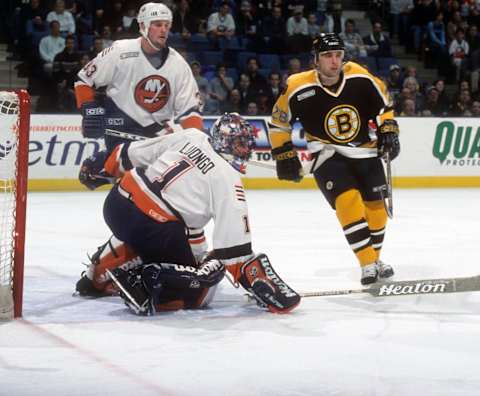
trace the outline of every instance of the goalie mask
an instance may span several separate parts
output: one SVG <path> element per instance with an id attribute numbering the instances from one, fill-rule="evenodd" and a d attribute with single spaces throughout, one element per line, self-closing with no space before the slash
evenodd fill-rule
<path id="1" fill-rule="evenodd" d="M 237 113 L 226 113 L 214 123 L 210 130 L 210 135 L 212 139 L 212 145 L 215 151 L 218 153 L 238 171 L 244 174 L 246 171 L 246 164 L 255 145 L 255 141 L 253 133 L 253 127 Z"/>

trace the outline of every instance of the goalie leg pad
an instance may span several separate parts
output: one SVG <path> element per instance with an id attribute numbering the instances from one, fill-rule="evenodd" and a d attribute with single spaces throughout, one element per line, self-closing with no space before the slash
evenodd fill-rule
<path id="1" fill-rule="evenodd" d="M 286 313 L 292 310 L 299 304 L 301 299 L 300 295 L 287 285 L 278 275 L 273 268 L 268 258 L 265 254 L 261 253 L 256 256 L 241 266 L 239 282 L 246 290 L 250 292 L 259 303 L 264 306 L 270 311 L 276 313 Z"/>
<path id="2" fill-rule="evenodd" d="M 120 268 L 128 270 L 142 264 L 141 258 L 127 245 L 115 237 L 113 235 L 106 243 L 100 246 L 97 250 L 90 258 L 90 262 L 86 274 L 76 283 L 76 289 L 81 296 L 95 297 L 108 296 L 116 293 L 112 286 L 111 280 L 106 271 Z"/>
<path id="3" fill-rule="evenodd" d="M 120 296 L 124 301 L 125 303 L 135 314 L 144 316 L 153 315 L 154 311 L 151 297 L 142 280 L 141 269 L 136 269 L 127 271 L 120 268 L 116 268 L 111 271 L 107 269 L 106 271 L 112 280 L 120 291 Z M 157 287 L 161 289 L 161 285 L 159 282 Z"/>

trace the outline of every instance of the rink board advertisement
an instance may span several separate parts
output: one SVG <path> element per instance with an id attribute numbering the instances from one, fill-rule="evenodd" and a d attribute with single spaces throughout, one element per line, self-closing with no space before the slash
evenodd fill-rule
<path id="1" fill-rule="evenodd" d="M 480 122 L 473 118 L 399 118 L 402 153 L 392 164 L 394 185 L 404 187 L 437 187 L 480 186 Z M 78 170 L 83 160 L 92 154 L 103 148 L 103 140 L 84 139 L 81 134 L 81 117 L 77 115 L 32 115 L 31 120 L 29 151 L 29 189 L 34 190 L 79 190 L 84 188 L 77 180 Z M 301 183 L 279 182 L 273 169 L 249 165 L 244 181 L 247 188 L 316 188 L 312 175 L 307 175 Z M 267 117 L 247 117 L 255 130 L 257 148 L 252 157 L 256 161 L 274 166 L 274 162 L 271 158 L 266 130 Z M 300 125 L 296 122 L 293 133 L 293 140 L 306 171 L 310 165 L 308 153 L 305 149 L 305 143 Z M 208 129 L 216 118 L 205 118 L 205 125 Z"/>

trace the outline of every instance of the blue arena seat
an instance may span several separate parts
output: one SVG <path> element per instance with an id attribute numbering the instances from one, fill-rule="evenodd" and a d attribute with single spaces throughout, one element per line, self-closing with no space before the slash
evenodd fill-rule
<path id="1" fill-rule="evenodd" d="M 399 64 L 398 60 L 394 57 L 387 57 L 381 58 L 383 57 L 378 57 L 377 60 L 377 64 L 378 70 L 389 70 L 389 67 L 394 64 L 398 65 Z"/>
<path id="2" fill-rule="evenodd" d="M 252 57 L 257 57 L 257 54 L 254 52 L 244 51 L 237 53 L 237 65 L 240 71 L 241 71 L 245 70 L 247 62 L 248 59 Z"/>
<path id="3" fill-rule="evenodd" d="M 280 70 L 280 59 L 279 55 L 273 54 L 259 54 L 258 56 L 258 60 L 260 64 L 261 68 L 271 69 L 276 71 Z"/>
<path id="4" fill-rule="evenodd" d="M 201 62 L 203 66 L 212 65 L 216 65 L 219 63 L 223 62 L 223 53 L 220 51 L 203 51 L 200 55 Z"/>

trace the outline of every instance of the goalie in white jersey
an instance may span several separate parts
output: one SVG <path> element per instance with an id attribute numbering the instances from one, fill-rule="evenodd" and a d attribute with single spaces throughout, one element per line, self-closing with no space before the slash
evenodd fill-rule
<path id="1" fill-rule="evenodd" d="M 92 162 L 89 172 L 94 184 L 96 174 L 104 171 L 120 180 L 107 196 L 104 206 L 104 217 L 113 234 L 139 256 L 141 263 L 97 268 L 92 263 L 90 279 L 111 277 L 120 289 L 127 305 L 139 314 L 149 314 L 157 310 L 203 307 L 211 296 L 213 288 L 223 277 L 224 268 L 263 305 L 273 312 L 288 312 L 299 303 L 300 297 L 279 278 L 265 254 L 253 255 L 246 199 L 239 172 L 243 174 L 254 144 L 253 128 L 236 113 L 223 115 L 213 126 L 209 136 L 196 129 L 190 129 L 140 142 L 125 143 L 117 146 L 111 154 Z M 214 221 L 212 244 L 213 249 L 204 260 L 196 260 L 189 244 L 189 231 L 203 228 L 210 220 Z"/>
<path id="2" fill-rule="evenodd" d="M 101 52 L 78 73 L 78 80 L 75 84 L 75 92 L 78 106 L 81 110 L 83 136 L 90 138 L 100 138 L 104 136 L 107 149 L 111 150 L 123 139 L 110 136 L 125 133 L 147 137 L 155 137 L 163 128 L 163 121 L 172 120 L 186 128 L 195 128 L 202 129 L 203 125 L 200 110 L 200 98 L 197 84 L 188 64 L 180 54 L 166 45 L 172 21 L 172 13 L 164 4 L 148 3 L 141 6 L 137 17 L 142 37 L 135 39 L 119 40 Z M 97 89 L 105 88 L 106 99 L 98 100 Z"/>

